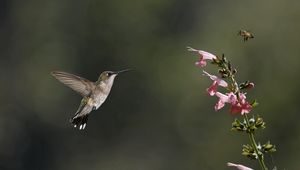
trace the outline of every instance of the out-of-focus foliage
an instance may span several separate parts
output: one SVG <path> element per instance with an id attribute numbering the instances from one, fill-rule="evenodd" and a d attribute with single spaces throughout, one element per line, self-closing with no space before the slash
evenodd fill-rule
<path id="1" fill-rule="evenodd" d="M 226 169 L 226 161 L 238 162 L 258 170 L 258 164 L 240 156 L 241 144 L 247 142 L 247 137 L 230 131 L 231 123 L 235 118 L 229 115 L 225 110 L 215 113 L 213 109 L 216 99 L 207 97 L 205 90 L 209 82 L 193 64 L 197 57 L 186 51 L 185 47 L 190 46 L 208 51 L 218 55 L 224 53 L 238 71 L 237 76 L 240 82 L 251 80 L 257 85 L 248 94 L 249 98 L 258 99 L 260 105 L 253 111 L 264 118 L 267 128 L 258 134 L 258 141 L 271 141 L 276 145 L 277 151 L 272 157 L 265 158 L 270 168 L 275 165 L 280 169 L 297 169 L 299 165 L 300 128 L 298 107 L 300 60 L 299 54 L 300 22 L 300 1 L 260 0 L 237 1 L 147 0 L 143 1 L 123 0 L 56 0 L 46 1 L 28 0 L 24 1 L 10 0 L 1 0 L 0 5 L 0 88 L 0 116 L 0 169 L 9 170 L 34 169 L 77 170 L 88 169 L 123 170 Z M 109 98 L 100 109 L 93 112 L 85 131 L 79 131 L 71 127 L 67 120 L 75 113 L 81 97 L 55 80 L 49 73 L 53 70 L 62 70 L 95 80 L 103 70 L 117 70 L 130 67 L 135 70 L 118 76 Z M 256 37 L 245 42 L 237 34 L 240 29 L 250 30 Z"/>

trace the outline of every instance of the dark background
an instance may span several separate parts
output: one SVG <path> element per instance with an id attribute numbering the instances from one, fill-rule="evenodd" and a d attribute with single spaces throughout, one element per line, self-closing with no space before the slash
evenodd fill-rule
<path id="1" fill-rule="evenodd" d="M 267 128 L 256 135 L 258 140 L 263 143 L 269 140 L 277 146 L 278 150 L 272 157 L 266 156 L 266 162 L 270 168 L 275 165 L 280 169 L 299 169 L 300 136 L 299 127 L 299 74 L 300 2 L 295 0 L 284 1 L 280 0 L 234 0 L 220 1 L 198 0 L 105 0 L 23 0 L 0 0 L 0 116 L 0 170 L 80 170 L 84 169 L 93 170 L 190 170 L 203 169 L 207 170 L 226 169 L 226 161 L 235 162 L 259 169 L 258 163 L 241 156 L 241 146 L 249 141 L 246 135 L 230 131 L 231 124 L 235 117 L 228 114 L 228 107 L 216 113 L 213 108 L 217 99 L 206 94 L 205 90 L 211 83 L 194 64 L 198 57 L 186 51 L 186 45 L 211 52 L 218 55 L 224 53 L 238 70 L 237 78 L 239 81 L 252 80 L 256 86 L 248 95 L 249 99 L 257 99 L 260 104 L 253 112 L 262 116 L 267 124 Z M 103 70 L 118 70 L 130 67 L 135 70 L 117 77 L 110 96 L 100 109 L 92 113 L 86 130 L 82 131 L 72 128 L 68 121 L 78 107 L 81 97 L 54 79 L 49 73 L 54 70 L 61 70 L 73 73 L 95 81 Z M 256 37 L 245 43 L 237 35 L 238 29 L 250 29 Z M 215 68 L 208 66 L 207 70 L 214 74 Z"/>

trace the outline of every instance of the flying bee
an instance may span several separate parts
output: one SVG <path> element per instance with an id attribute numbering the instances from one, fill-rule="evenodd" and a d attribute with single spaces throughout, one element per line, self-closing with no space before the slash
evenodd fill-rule
<path id="1" fill-rule="evenodd" d="M 238 35 L 243 37 L 244 42 L 248 40 L 249 39 L 250 39 L 254 38 L 253 34 L 250 32 L 246 30 L 240 30 L 238 33 Z"/>

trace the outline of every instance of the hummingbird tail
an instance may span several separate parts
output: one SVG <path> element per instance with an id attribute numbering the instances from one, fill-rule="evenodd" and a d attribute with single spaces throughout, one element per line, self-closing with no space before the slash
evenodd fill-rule
<path id="1" fill-rule="evenodd" d="M 77 128 L 78 126 L 79 130 L 81 130 L 85 129 L 88 119 L 88 114 L 84 115 L 82 115 L 78 116 L 80 115 L 75 115 L 74 117 L 70 119 L 70 121 L 74 126 L 74 128 Z"/>

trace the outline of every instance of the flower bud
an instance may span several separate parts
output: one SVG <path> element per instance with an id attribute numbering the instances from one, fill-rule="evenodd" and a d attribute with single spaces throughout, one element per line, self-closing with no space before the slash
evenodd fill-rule
<path id="1" fill-rule="evenodd" d="M 271 153 L 276 151 L 275 145 L 271 144 L 269 140 L 267 143 L 262 146 L 262 150 L 267 153 Z"/>

